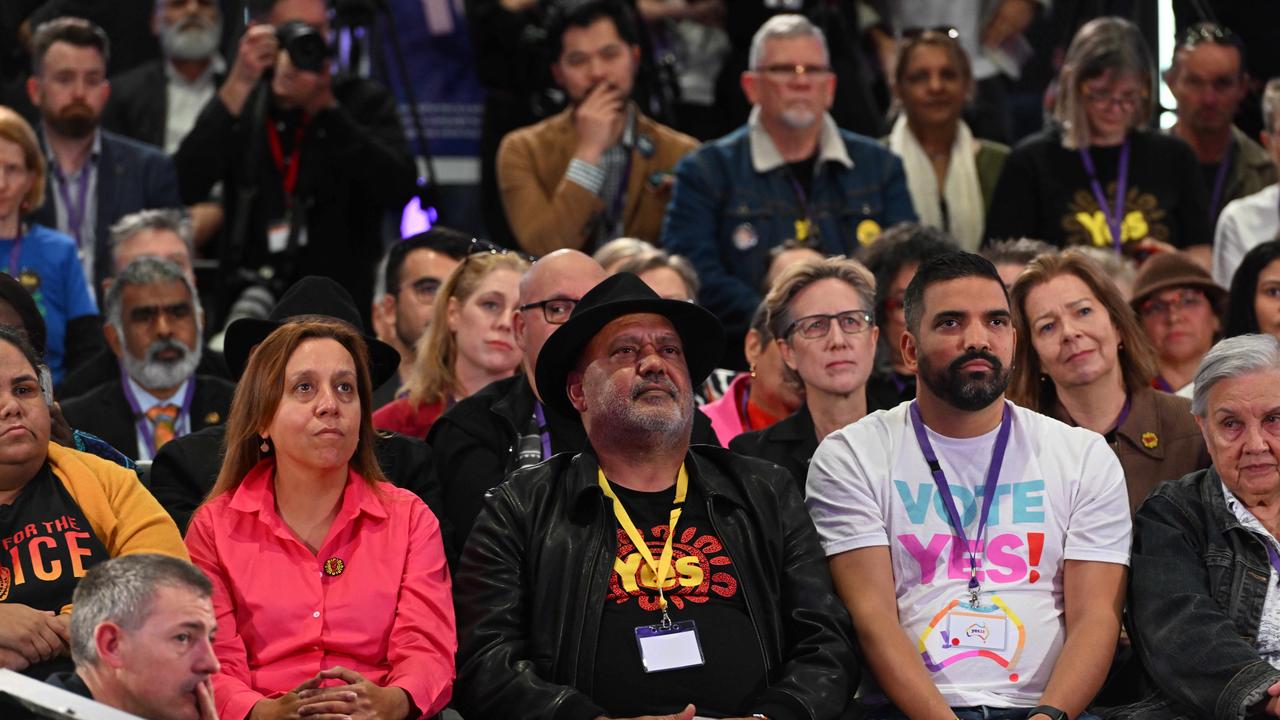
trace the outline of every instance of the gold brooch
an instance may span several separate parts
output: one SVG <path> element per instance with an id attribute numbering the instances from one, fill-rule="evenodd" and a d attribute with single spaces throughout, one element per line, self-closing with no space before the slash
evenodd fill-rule
<path id="1" fill-rule="evenodd" d="M 339 576 L 344 572 L 345 566 L 344 561 L 335 556 L 325 561 L 323 568 L 325 573 L 330 576 Z"/>
<path id="2" fill-rule="evenodd" d="M 219 423 L 221 419 L 221 415 L 216 411 L 211 411 L 206 415 L 204 419 L 206 425 L 211 425 Z"/>

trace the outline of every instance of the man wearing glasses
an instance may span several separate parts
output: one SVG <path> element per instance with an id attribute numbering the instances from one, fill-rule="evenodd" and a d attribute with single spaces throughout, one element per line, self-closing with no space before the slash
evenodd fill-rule
<path id="1" fill-rule="evenodd" d="M 496 164 L 499 191 L 513 231 L 522 249 L 541 256 L 560 248 L 590 250 L 621 235 L 656 242 L 670 193 L 670 171 L 677 161 L 697 145 L 697 140 L 664 126 L 643 115 L 630 99 L 640 62 L 639 32 L 630 11 L 620 0 L 588 0 L 560 14 L 548 30 L 552 75 L 569 99 L 569 108 L 539 123 L 510 133 L 500 144 Z"/>
<path id="2" fill-rule="evenodd" d="M 722 319 L 730 338 L 729 348 L 738 348 L 761 297 L 758 289 L 769 267 L 770 249 L 790 239 L 826 254 L 853 255 L 861 246 L 873 242 L 883 228 L 915 217 L 900 160 L 873 140 L 838 129 L 829 114 L 836 85 L 823 32 L 801 15 L 776 15 L 765 23 L 753 38 L 748 69 L 740 81 L 753 110 L 747 125 L 690 155 L 677 166 L 675 191 L 663 230 L 663 248 L 691 259 L 703 284 L 699 300 Z"/>
<path id="3" fill-rule="evenodd" d="M 467 254 L 471 241 L 470 235 L 437 224 L 427 231 L 393 244 L 387 251 L 377 277 L 379 287 L 375 290 L 372 317 L 376 336 L 396 349 L 401 359 L 397 374 L 374 391 L 374 410 L 393 400 L 403 381 L 412 374 L 417 342 L 430 326 L 435 296 L 447 277 Z"/>

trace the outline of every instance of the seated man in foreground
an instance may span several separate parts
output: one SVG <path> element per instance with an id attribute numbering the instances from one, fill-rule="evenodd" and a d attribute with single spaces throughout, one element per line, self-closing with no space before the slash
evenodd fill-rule
<path id="1" fill-rule="evenodd" d="M 806 501 L 817 526 L 839 592 L 853 619 L 862 651 L 890 704 L 873 710 L 870 718 L 1056 720 L 1079 717 L 1103 684 L 1119 639 L 1131 526 L 1125 481 L 1120 464 L 1101 436 L 1015 406 L 1004 399 L 1015 342 L 1007 294 L 994 266 L 976 254 L 947 252 L 923 263 L 905 291 L 906 331 L 900 340 L 904 362 L 917 377 L 917 399 L 876 413 L 825 438 L 809 467 Z"/>
<path id="2" fill-rule="evenodd" d="M 710 446 L 689 444 L 694 414 L 692 387 L 709 373 L 722 351 L 723 333 L 716 317 L 694 304 L 662 299 L 635 276 L 624 272 L 603 281 L 580 299 L 567 322 L 547 339 L 538 358 L 536 380 L 547 405 L 563 413 L 581 413 L 589 447 L 576 456 L 565 453 L 515 473 L 489 495 L 464 550 L 455 586 L 460 646 L 455 701 L 467 720 L 516 717 L 581 719 L 668 714 L 687 720 L 694 716 L 828 719 L 842 716 L 857 684 L 857 664 L 849 643 L 848 617 L 834 596 L 815 533 L 792 482 L 781 468 Z"/>

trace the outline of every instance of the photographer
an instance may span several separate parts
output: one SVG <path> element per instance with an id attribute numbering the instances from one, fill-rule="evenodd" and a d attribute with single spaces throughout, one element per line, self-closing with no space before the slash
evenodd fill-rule
<path id="1" fill-rule="evenodd" d="M 216 182 L 225 181 L 226 234 L 217 258 L 225 271 L 250 270 L 284 288 L 303 275 L 328 276 L 348 287 L 360 307 L 368 308 L 372 291 L 373 265 L 380 254 L 384 213 L 399 210 L 415 190 L 415 170 L 392 95 L 370 79 L 331 75 L 328 45 L 329 24 L 325 0 L 245 0 L 251 22 L 240 41 L 237 55 L 215 99 L 210 101 L 175 155 L 184 201 L 203 201 Z"/>

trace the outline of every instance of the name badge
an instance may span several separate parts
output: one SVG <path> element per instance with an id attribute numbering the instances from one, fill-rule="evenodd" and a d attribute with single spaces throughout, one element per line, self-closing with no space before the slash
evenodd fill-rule
<path id="1" fill-rule="evenodd" d="M 268 227 L 268 251 L 273 254 L 283 252 L 288 249 L 290 226 L 290 219 L 286 219 L 270 223 Z M 307 238 L 306 227 L 299 227 L 297 244 L 299 248 L 307 246 Z"/>
<path id="2" fill-rule="evenodd" d="M 659 625 L 648 625 L 637 627 L 635 633 L 645 672 L 650 673 L 699 666 L 705 664 L 697 634 L 695 623 L 691 621 L 675 622 L 665 628 Z"/>
<path id="3" fill-rule="evenodd" d="M 968 648 L 1001 651 L 1006 650 L 1008 631 L 1008 619 L 1004 612 L 992 607 L 988 610 L 984 609 L 974 609 L 966 605 L 961 605 L 951 612 L 947 621 L 947 630 L 942 639 L 946 646 L 954 648 Z"/>

